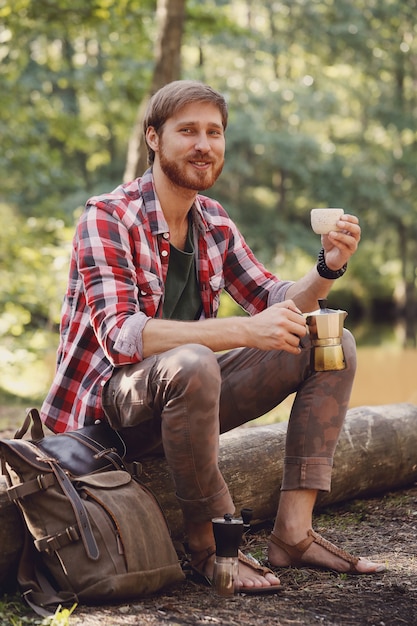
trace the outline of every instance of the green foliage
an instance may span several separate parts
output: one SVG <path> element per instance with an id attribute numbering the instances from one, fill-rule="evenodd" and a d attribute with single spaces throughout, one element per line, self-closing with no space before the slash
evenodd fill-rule
<path id="1" fill-rule="evenodd" d="M 56 346 L 61 303 L 67 276 L 72 229 L 64 227 L 62 220 L 52 217 L 23 217 L 11 206 L 0 204 L 0 218 L 2 225 L 0 238 L 0 387 L 16 395 L 37 400 L 45 391 L 50 381 L 52 369 L 52 346 Z"/>
<path id="2" fill-rule="evenodd" d="M 63 282 L 66 277 L 69 258 L 70 229 L 65 229 L 63 221 L 54 217 L 21 217 L 17 210 L 5 204 L 0 204 L 0 219 L 3 226 L 0 232 L 0 283 L 2 287 L 0 291 L 0 337 L 9 335 L 20 336 L 26 330 L 51 327 L 59 322 L 59 313 Z"/>
<path id="3" fill-rule="evenodd" d="M 0 159 L 1 170 L 8 172 L 2 192 L 4 198 L 16 203 L 26 215 L 42 215 L 49 213 L 71 217 L 73 208 L 65 204 L 65 197 L 76 189 L 89 190 L 106 175 L 107 179 L 118 183 L 123 171 L 126 143 L 138 102 L 143 95 L 147 83 L 142 80 L 150 70 L 151 50 L 150 38 L 153 32 L 153 4 L 131 0 L 115 4 L 102 0 L 91 2 L 59 0 L 53 3 L 37 0 L 17 2 L 4 2 L 0 14 L 3 19 L 0 79 L 2 83 L 0 94 L 0 128 L 4 150 Z"/>
<path id="4" fill-rule="evenodd" d="M 230 100 L 231 118 L 228 133 L 228 156 L 224 175 L 213 191 L 229 209 L 259 256 L 270 263 L 272 258 L 298 257 L 305 250 L 314 258 L 318 243 L 309 226 L 309 208 L 316 206 L 341 206 L 360 217 L 363 231 L 363 242 L 349 269 L 349 290 L 353 287 L 364 311 L 372 315 L 372 302 L 397 300 L 397 305 L 415 312 L 417 260 L 417 175 L 415 165 L 417 155 L 415 71 L 413 66 L 417 53 L 416 31 L 413 17 L 416 1 L 407 6 L 387 0 L 373 5 L 360 0 L 341 0 L 336 3 L 286 2 L 257 9 L 256 17 L 233 3 L 233 11 L 238 24 L 246 27 L 246 55 L 233 49 L 217 49 L 200 73 L 201 79 L 219 84 Z"/>
<path id="5" fill-rule="evenodd" d="M 70 617 L 76 607 L 76 603 L 69 609 L 59 606 L 55 612 L 51 617 L 44 618 L 40 618 L 34 615 L 22 601 L 17 597 L 10 597 L 5 596 L 0 603 L 0 626 L 23 626 L 27 625 L 50 626 L 70 626 Z"/>
<path id="6" fill-rule="evenodd" d="M 67 609 L 60 606 L 57 609 L 54 615 L 49 619 L 43 619 L 42 626 L 69 626 L 70 622 L 70 617 L 77 605 L 75 604 L 70 608 L 72 609 Z"/>
<path id="7" fill-rule="evenodd" d="M 417 36 L 415 21 L 417 2 L 342 0 L 323 3 L 312 0 L 288 0 L 262 3 L 253 10 L 239 0 L 188 0 L 182 51 L 182 76 L 207 81 L 225 94 L 230 107 L 226 165 L 222 177 L 209 193 L 224 203 L 261 260 L 283 277 L 298 278 L 298 273 L 312 264 L 320 244 L 309 225 L 309 210 L 315 206 L 341 206 L 360 217 L 364 238 L 340 290 L 340 299 L 351 291 L 350 305 L 368 317 L 379 301 L 415 309 L 417 262 L 417 94 L 415 87 Z M 153 69 L 156 36 L 155 0 L 54 0 L 0 0 L 0 132 L 2 136 L 0 206 L 0 312 L 1 368 L 15 368 L 19 360 L 33 365 L 56 345 L 56 331 L 65 283 L 70 241 L 76 213 L 90 195 L 112 188 L 122 180 L 129 137 L 133 130 L 138 107 L 147 91 Z"/>

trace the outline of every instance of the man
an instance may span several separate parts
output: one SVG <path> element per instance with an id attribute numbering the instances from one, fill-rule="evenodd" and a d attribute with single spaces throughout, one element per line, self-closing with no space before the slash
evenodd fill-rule
<path id="1" fill-rule="evenodd" d="M 218 467 L 219 434 L 255 418 L 279 404 L 288 394 L 296 392 L 288 428 L 282 491 L 267 556 L 272 567 L 314 565 L 342 572 L 370 573 L 382 570 L 384 566 L 348 555 L 312 531 L 312 513 L 318 490 L 329 490 L 333 455 L 348 405 L 355 369 L 355 344 L 350 332 L 343 336 L 346 370 L 315 373 L 310 368 L 310 344 L 303 313 L 317 308 L 317 300 L 327 296 L 335 279 L 342 275 L 361 238 L 357 217 L 345 214 L 338 223 L 341 230 L 322 237 L 323 258 L 298 282 L 282 281 L 270 273 L 257 260 L 220 204 L 198 193 L 212 186 L 223 169 L 228 108 L 222 96 L 207 86 L 194 81 L 176 81 L 163 87 L 151 98 L 144 124 L 150 167 L 143 177 L 88 201 L 75 233 L 67 294 L 63 309 L 56 376 L 42 408 L 43 421 L 57 433 L 105 418 L 126 440 L 129 459 L 149 455 L 162 447 L 174 479 L 178 500 L 182 509 L 193 567 L 209 579 L 213 574 L 214 546 L 211 518 L 235 511 L 232 499 Z M 245 592 L 277 590 L 280 580 L 269 570 L 240 559 L 238 587 Z M 251 316 L 216 319 L 220 293 L 224 287 Z"/>

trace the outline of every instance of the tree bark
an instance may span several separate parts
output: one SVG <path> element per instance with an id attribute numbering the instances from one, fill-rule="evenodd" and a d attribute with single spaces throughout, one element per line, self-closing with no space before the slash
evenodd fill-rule
<path id="1" fill-rule="evenodd" d="M 179 79 L 181 71 L 181 49 L 185 12 L 185 0 L 158 0 L 157 4 L 156 17 L 158 24 L 158 38 L 155 51 L 155 65 L 149 93 L 143 100 L 139 107 L 135 124 L 129 143 L 124 178 L 125 182 L 133 180 L 137 177 L 142 175 L 147 168 L 147 150 L 144 138 L 142 125 L 146 109 L 151 96 L 160 88 L 171 81 Z"/>
<path id="2" fill-rule="evenodd" d="M 319 494 L 316 509 L 339 502 L 359 497 L 373 496 L 410 485 L 417 480 L 417 405 L 405 404 L 366 406 L 349 409 L 335 455 L 331 492 Z M 239 428 L 221 436 L 219 465 L 229 487 L 236 506 L 236 516 L 243 507 L 253 508 L 254 524 L 273 520 L 280 494 L 287 423 L 279 423 L 274 425 Z M 0 587 L 3 588 L 14 575 L 23 539 L 23 527 L 17 508 L 8 500 L 4 479 L 0 484 Z M 182 517 L 175 495 L 173 482 L 164 458 L 143 460 L 141 478 L 157 496 L 166 515 L 173 539 L 184 540 Z"/>
<path id="3" fill-rule="evenodd" d="M 379 494 L 411 484 L 417 479 L 417 405 L 403 404 L 358 407 L 348 411 L 336 451 L 332 476 L 332 488 L 330 493 L 319 493 L 316 508 L 355 498 Z M 273 425 L 237 429 L 221 436 L 219 465 L 231 492 L 238 514 L 243 507 L 253 508 L 254 522 L 264 522 L 274 519 L 279 498 L 282 475 L 287 423 L 278 423 Z M 143 464 L 142 480 L 151 487 L 158 497 L 166 513 L 173 537 L 182 538 L 182 517 L 175 497 L 173 484 L 165 463 L 162 459 L 153 459 Z"/>

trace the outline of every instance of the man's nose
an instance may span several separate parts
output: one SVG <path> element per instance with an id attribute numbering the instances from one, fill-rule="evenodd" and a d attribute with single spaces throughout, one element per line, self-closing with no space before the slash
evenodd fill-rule
<path id="1" fill-rule="evenodd" d="M 211 146 L 206 133 L 201 132 L 198 136 L 196 140 L 195 147 L 195 149 L 201 152 L 208 152 L 211 148 Z"/>

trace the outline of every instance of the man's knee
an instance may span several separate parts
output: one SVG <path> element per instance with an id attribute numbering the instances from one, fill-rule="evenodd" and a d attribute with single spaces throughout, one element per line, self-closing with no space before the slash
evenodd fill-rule
<path id="1" fill-rule="evenodd" d="M 186 344 L 167 353 L 164 366 L 169 372 L 169 378 L 178 380 L 182 380 L 188 384 L 194 380 L 199 382 L 199 386 L 206 385 L 211 386 L 220 386 L 221 382 L 220 368 L 215 354 L 211 349 L 199 344 Z"/>

